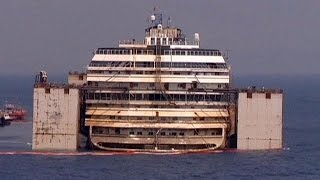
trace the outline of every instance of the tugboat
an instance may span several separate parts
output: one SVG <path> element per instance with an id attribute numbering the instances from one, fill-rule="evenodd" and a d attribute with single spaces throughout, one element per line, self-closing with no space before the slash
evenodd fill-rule
<path id="1" fill-rule="evenodd" d="M 0 127 L 7 126 L 5 125 L 10 125 L 11 124 L 11 120 L 12 118 L 6 113 L 4 113 L 0 111 Z"/>
<path id="2" fill-rule="evenodd" d="M 21 120 L 25 120 L 25 118 L 27 115 L 27 111 L 22 107 L 18 105 L 8 103 L 4 105 L 3 116 L 6 120 L 12 120 L 10 121 Z"/>

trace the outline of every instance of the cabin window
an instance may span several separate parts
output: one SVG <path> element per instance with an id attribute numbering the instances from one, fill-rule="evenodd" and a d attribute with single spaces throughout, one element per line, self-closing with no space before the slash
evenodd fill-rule
<path id="1" fill-rule="evenodd" d="M 50 88 L 46 88 L 45 91 L 46 94 L 50 94 Z"/>
<path id="2" fill-rule="evenodd" d="M 134 131 L 130 131 L 129 134 L 130 135 L 134 135 Z"/>
<path id="3" fill-rule="evenodd" d="M 167 39 L 165 38 L 163 38 L 163 43 L 161 44 L 166 45 L 167 43 Z"/>
<path id="4" fill-rule="evenodd" d="M 222 128 L 220 128 L 216 130 L 216 135 L 222 135 Z"/>
<path id="5" fill-rule="evenodd" d="M 252 92 L 247 92 L 247 98 L 252 98 Z"/>
<path id="6" fill-rule="evenodd" d="M 176 132 L 172 132 L 171 134 L 172 136 L 176 136 L 178 134 Z"/>
<path id="7" fill-rule="evenodd" d="M 136 133 L 138 134 L 136 135 L 142 135 L 142 132 L 140 131 Z"/>
<path id="8" fill-rule="evenodd" d="M 154 135 L 154 132 L 149 132 L 148 135 L 150 136 Z"/>
<path id="9" fill-rule="evenodd" d="M 179 135 L 180 136 L 184 136 L 184 132 L 180 132 Z"/>
<path id="10" fill-rule="evenodd" d="M 154 45 L 155 43 L 155 38 L 151 38 L 151 45 Z"/>
<path id="11" fill-rule="evenodd" d="M 198 129 L 194 129 L 194 135 L 199 135 L 199 130 Z"/>
<path id="12" fill-rule="evenodd" d="M 161 132 L 160 134 L 161 136 L 165 136 L 166 134 L 166 132 Z"/>
<path id="13" fill-rule="evenodd" d="M 120 128 L 115 128 L 115 134 L 119 135 L 120 133 Z"/>
<path id="14" fill-rule="evenodd" d="M 196 81 L 192 81 L 192 87 L 193 89 L 197 89 L 197 82 Z"/>

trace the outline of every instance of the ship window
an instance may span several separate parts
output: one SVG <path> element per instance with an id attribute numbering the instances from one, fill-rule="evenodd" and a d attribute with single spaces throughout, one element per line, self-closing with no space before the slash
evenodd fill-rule
<path id="1" fill-rule="evenodd" d="M 199 130 L 198 129 L 194 129 L 194 135 L 199 135 Z"/>
<path id="2" fill-rule="evenodd" d="M 178 87 L 185 89 L 186 87 L 186 83 L 180 83 L 179 82 Z"/>
<path id="3" fill-rule="evenodd" d="M 142 132 L 140 131 L 136 133 L 138 134 L 136 135 L 142 135 Z"/>
<path id="4" fill-rule="evenodd" d="M 222 135 L 222 128 L 218 128 L 220 129 L 216 129 L 216 135 Z"/>
<path id="5" fill-rule="evenodd" d="M 95 94 L 95 99 L 98 100 L 100 99 L 100 94 L 98 93 Z"/>
<path id="6" fill-rule="evenodd" d="M 154 135 L 154 132 L 149 132 L 148 135 L 150 136 Z"/>
<path id="7" fill-rule="evenodd" d="M 130 131 L 129 134 L 130 135 L 134 135 L 134 131 Z"/>
<path id="8" fill-rule="evenodd" d="M 45 91 L 46 94 L 50 94 L 50 88 L 46 88 Z"/>
<path id="9" fill-rule="evenodd" d="M 167 43 L 166 39 L 167 40 L 168 39 L 164 38 L 163 39 L 163 43 L 161 44 L 166 45 Z"/>
<path id="10" fill-rule="evenodd" d="M 106 100 L 106 93 L 101 93 L 101 98 L 102 100 Z"/>
<path id="11" fill-rule="evenodd" d="M 166 134 L 166 132 L 161 132 L 160 134 L 161 136 L 165 136 Z"/>
<path id="12" fill-rule="evenodd" d="M 115 128 L 115 134 L 119 135 L 120 133 L 120 128 Z"/>
<path id="13" fill-rule="evenodd" d="M 252 98 L 252 92 L 247 92 L 247 98 Z"/>
<path id="14" fill-rule="evenodd" d="M 179 135 L 180 136 L 184 136 L 184 132 L 180 132 Z"/>
<path id="15" fill-rule="evenodd" d="M 151 45 L 154 45 L 155 43 L 155 38 L 151 38 Z"/>
<path id="16" fill-rule="evenodd" d="M 172 136 L 176 136 L 178 134 L 176 132 L 172 132 L 171 134 Z"/>
<path id="17" fill-rule="evenodd" d="M 169 38 L 169 45 L 171 45 L 173 40 L 171 39 L 173 38 Z"/>

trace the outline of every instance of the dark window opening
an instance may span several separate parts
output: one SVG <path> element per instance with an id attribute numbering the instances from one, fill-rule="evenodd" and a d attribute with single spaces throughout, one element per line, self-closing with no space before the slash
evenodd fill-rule
<path id="1" fill-rule="evenodd" d="M 120 133 L 120 128 L 115 128 L 115 134 L 119 135 Z"/>
<path id="2" fill-rule="evenodd" d="M 150 136 L 154 135 L 154 132 L 149 132 L 148 135 Z"/>
<path id="3" fill-rule="evenodd" d="M 69 89 L 64 89 L 64 94 L 69 94 Z"/>
<path id="4" fill-rule="evenodd" d="M 50 88 L 46 88 L 45 91 L 46 94 L 49 94 L 50 92 Z"/>
<path id="5" fill-rule="evenodd" d="M 137 132 L 137 135 L 142 135 L 142 132 Z"/>
<path id="6" fill-rule="evenodd" d="M 166 134 L 166 132 L 161 132 L 160 134 L 161 136 L 165 136 Z"/>
<path id="7" fill-rule="evenodd" d="M 178 134 L 176 132 L 172 132 L 171 134 L 172 136 L 176 136 Z"/>
<path id="8" fill-rule="evenodd" d="M 271 93 L 266 93 L 266 99 L 271 99 Z"/>
<path id="9" fill-rule="evenodd" d="M 199 133 L 198 129 L 194 129 L 194 135 L 199 135 Z"/>
<path id="10" fill-rule="evenodd" d="M 184 134 L 185 133 L 181 132 L 180 131 L 179 136 L 184 136 Z"/>
<path id="11" fill-rule="evenodd" d="M 197 89 L 197 82 L 196 81 L 192 81 L 192 87 L 193 89 Z"/>
<path id="12" fill-rule="evenodd" d="M 252 92 L 247 92 L 247 98 L 252 98 Z"/>

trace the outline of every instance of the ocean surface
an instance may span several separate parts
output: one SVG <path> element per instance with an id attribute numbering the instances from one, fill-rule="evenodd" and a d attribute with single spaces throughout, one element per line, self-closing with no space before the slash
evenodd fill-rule
<path id="1" fill-rule="evenodd" d="M 0 179 L 119 179 L 320 179 L 320 76 L 274 76 L 238 76 L 233 79 L 237 87 L 246 87 L 252 85 L 260 87 L 282 88 L 285 92 L 285 119 L 284 124 L 285 146 L 283 150 L 269 151 L 232 151 L 201 154 L 183 154 L 165 155 L 143 154 L 82 153 L 66 154 L 56 154 L 52 153 L 42 154 L 35 154 L 31 152 L 32 132 L 32 122 L 26 122 L 15 123 L 5 127 L 0 127 Z M 28 109 L 30 113 L 28 119 L 32 120 L 32 107 L 33 77 L 5 76 L 0 76 L 0 83 L 6 86 L 0 86 L 0 104 L 7 102 L 19 103 Z M 58 81 L 64 79 L 56 76 L 53 80 Z"/>

